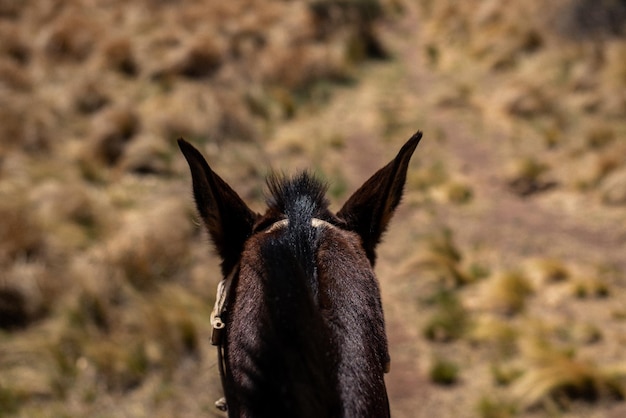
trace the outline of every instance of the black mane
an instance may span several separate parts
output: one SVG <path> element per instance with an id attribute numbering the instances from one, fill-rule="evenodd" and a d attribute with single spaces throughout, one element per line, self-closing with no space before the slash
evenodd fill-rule
<path id="1" fill-rule="evenodd" d="M 329 203 L 325 196 L 328 185 L 315 176 L 307 172 L 302 172 L 292 178 L 286 178 L 285 176 L 273 174 L 268 177 L 267 184 L 269 191 L 269 195 L 267 199 L 267 204 L 271 212 L 283 214 L 291 221 L 299 221 L 309 222 L 312 217 L 328 220 L 333 216 L 328 209 Z"/>
<path id="2" fill-rule="evenodd" d="M 320 238 L 319 230 L 312 225 L 311 219 L 331 216 L 325 196 L 327 185 L 306 171 L 291 178 L 274 175 L 268 176 L 267 183 L 269 189 L 267 224 L 286 218 L 289 222 L 270 239 L 261 240 L 260 253 L 263 263 L 265 292 L 263 296 L 263 306 L 272 306 L 260 318 L 264 330 L 257 357 L 265 359 L 255 364 L 259 367 L 255 373 L 248 373 L 256 388 L 263 388 L 241 396 L 242 401 L 263 416 L 315 418 L 341 416 L 341 406 L 340 393 L 333 389 L 339 384 L 335 365 L 340 361 L 328 342 L 333 340 L 332 333 L 319 308 L 319 280 L 316 262 L 316 255 Z M 268 402 L 264 395 L 267 391 L 281 394 L 280 403 L 276 405 Z"/>

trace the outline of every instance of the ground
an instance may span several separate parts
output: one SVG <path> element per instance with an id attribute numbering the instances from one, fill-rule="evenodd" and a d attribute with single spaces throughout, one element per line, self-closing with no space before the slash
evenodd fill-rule
<path id="1" fill-rule="evenodd" d="M 392 359 L 387 381 L 393 417 L 617 417 L 626 414 L 626 365 L 622 351 L 626 340 L 626 166 L 626 42 L 623 37 L 624 2 L 613 1 L 591 9 L 587 0 L 558 1 L 546 8 L 539 0 L 504 8 L 491 1 L 284 2 L 263 9 L 254 1 L 218 6 L 199 1 L 170 2 L 145 0 L 129 6 L 122 2 L 49 2 L 10 2 L 0 5 L 0 32 L 7 42 L 0 46 L 0 213 L 5 220 L 0 227 L 0 327 L 0 416 L 220 416 L 212 404 L 220 395 L 214 348 L 209 345 L 209 315 L 220 265 L 194 213 L 188 170 L 174 143 L 182 135 L 200 148 L 211 165 L 258 211 L 263 207 L 263 178 L 270 168 L 288 173 L 311 168 L 331 182 L 330 196 L 334 209 L 377 169 L 388 162 L 416 129 L 425 133 L 410 166 L 404 199 L 381 245 L 376 269 L 381 285 Z M 115 35 L 104 29 L 118 24 Z"/>

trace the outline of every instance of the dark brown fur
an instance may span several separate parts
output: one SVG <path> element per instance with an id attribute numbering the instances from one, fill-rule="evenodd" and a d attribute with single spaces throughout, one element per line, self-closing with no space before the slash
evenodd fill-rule
<path id="1" fill-rule="evenodd" d="M 290 180 L 272 177 L 268 181 L 270 192 L 267 212 L 262 215 L 252 212 L 233 190 L 212 170 L 198 151 L 183 140 L 179 140 L 180 147 L 190 166 L 197 207 L 221 258 L 223 275 L 236 271 L 223 316 L 226 325 L 223 346 L 225 369 L 223 382 L 230 417 L 389 417 L 389 407 L 383 375 L 389 358 L 379 286 L 374 274 L 375 250 L 402 196 L 409 161 L 421 137 L 419 131 L 403 147 L 395 159 L 376 173 L 353 194 L 337 214 L 330 212 L 325 195 L 326 187 L 306 172 Z M 311 225 L 314 218 L 324 222 Z M 288 218 L 288 224 L 276 223 Z"/>

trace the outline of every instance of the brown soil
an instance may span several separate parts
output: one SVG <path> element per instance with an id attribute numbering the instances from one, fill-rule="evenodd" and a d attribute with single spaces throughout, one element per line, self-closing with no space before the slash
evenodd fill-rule
<path id="1" fill-rule="evenodd" d="M 212 406 L 220 391 L 208 316 L 219 276 L 218 263 L 194 217 L 187 168 L 173 141 L 180 134 L 199 146 L 211 164 L 254 208 L 262 208 L 263 175 L 270 169 L 288 172 L 310 167 L 328 179 L 334 208 L 377 169 L 390 160 L 414 130 L 425 132 L 410 167 L 405 197 L 379 250 L 377 273 L 381 282 L 392 360 L 387 382 L 393 417 L 617 417 L 626 415 L 626 372 L 623 350 L 626 339 L 626 202 L 606 198 L 611 179 L 626 178 L 626 77 L 626 46 L 619 34 L 590 26 L 573 37 L 571 24 L 588 2 L 563 0 L 545 8 L 539 0 L 504 8 L 496 2 L 386 1 L 372 26 L 360 6 L 329 21 L 313 16 L 304 2 L 290 2 L 263 9 L 254 1 L 211 9 L 201 2 L 187 0 L 175 9 L 170 3 L 146 0 L 128 8 L 121 2 L 101 3 L 93 13 L 80 0 L 61 9 L 10 2 L 0 6 L 0 37 L 12 41 L 0 48 L 0 216 L 9 221 L 0 226 L 0 310 L 6 300 L 17 319 L 0 331 L 0 416 L 221 416 Z M 436 301 L 443 294 L 452 295 L 461 314 L 432 336 L 425 331 L 450 307 Z M 432 365 L 442 360 L 456 365 L 455 384 L 437 384 Z M 385 47 L 389 57 L 382 61 L 371 51 L 372 38 Z M 119 36 L 110 38 L 103 29 L 123 16 Z M 145 16 L 142 7 L 153 8 L 154 14 Z"/>

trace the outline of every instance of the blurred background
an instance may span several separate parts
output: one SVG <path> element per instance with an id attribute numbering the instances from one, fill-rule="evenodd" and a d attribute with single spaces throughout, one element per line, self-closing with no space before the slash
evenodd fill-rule
<path id="1" fill-rule="evenodd" d="M 626 0 L 499 1 L 495 0 L 313 0 L 307 1 L 211 0 L 0 0 L 0 417 L 176 417 L 223 416 L 212 405 L 221 395 L 214 347 L 209 344 L 211 310 L 220 267 L 193 208 L 190 174 L 174 140 L 182 136 L 202 150 L 210 164 L 256 210 L 263 210 L 264 177 L 271 169 L 288 173 L 309 167 L 330 183 L 330 198 L 335 209 L 373 172 L 387 163 L 416 129 L 425 133 L 409 169 L 405 198 L 380 249 L 376 269 L 381 283 L 393 364 L 387 379 L 393 417 L 626 417 L 626 17 Z"/>

